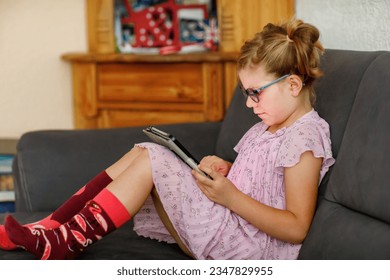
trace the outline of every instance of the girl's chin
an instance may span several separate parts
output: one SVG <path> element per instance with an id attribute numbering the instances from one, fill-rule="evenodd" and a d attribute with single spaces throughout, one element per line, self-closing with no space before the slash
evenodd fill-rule
<path id="1" fill-rule="evenodd" d="M 263 123 L 269 127 L 271 127 L 275 125 L 276 124 L 265 117 L 267 116 L 262 115 L 264 116 L 259 116 L 259 117 L 262 121 Z"/>

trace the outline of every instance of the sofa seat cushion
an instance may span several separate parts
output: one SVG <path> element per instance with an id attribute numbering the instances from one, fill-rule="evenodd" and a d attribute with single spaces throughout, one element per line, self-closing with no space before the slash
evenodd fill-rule
<path id="1" fill-rule="evenodd" d="M 323 200 L 318 209 L 309 234 L 301 248 L 299 259 L 310 259 L 314 260 L 329 259 L 344 259 L 348 260 L 353 259 L 390 259 L 390 225 L 384 222 L 353 210 L 347 208 L 337 203 Z"/>

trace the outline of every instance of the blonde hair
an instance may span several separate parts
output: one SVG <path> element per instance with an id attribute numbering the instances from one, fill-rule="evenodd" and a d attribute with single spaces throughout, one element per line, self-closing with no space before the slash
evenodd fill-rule
<path id="1" fill-rule="evenodd" d="M 285 23 L 279 25 L 275 25 L 270 23 L 265 26 L 261 32 L 255 34 L 254 38 L 245 42 L 241 49 L 237 64 L 238 70 L 249 67 L 255 67 L 260 64 L 264 65 L 267 72 L 280 77 L 286 74 L 295 74 L 301 77 L 305 87 L 309 88 L 311 104 L 315 103 L 315 94 L 313 84 L 314 81 L 323 74 L 319 67 L 320 63 L 320 57 L 323 53 L 324 49 L 319 39 L 320 34 L 318 29 L 314 26 L 297 19 L 293 19 Z"/>

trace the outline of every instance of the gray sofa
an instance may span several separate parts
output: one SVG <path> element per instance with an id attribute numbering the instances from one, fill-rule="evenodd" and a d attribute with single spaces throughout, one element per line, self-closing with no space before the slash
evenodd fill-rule
<path id="1" fill-rule="evenodd" d="M 330 124 L 334 156 L 336 163 L 321 183 L 317 210 L 309 233 L 302 247 L 299 259 L 390 259 L 390 124 L 390 52 L 371 52 L 327 50 L 323 58 L 324 77 L 319 80 L 316 86 L 318 95 L 316 109 Z M 16 218 L 23 222 L 30 222 L 43 217 L 58 206 L 92 177 L 116 160 L 136 143 L 147 140 L 139 128 L 125 128 L 104 130 L 40 131 L 27 133 L 20 138 L 14 169 L 16 184 Z M 185 143 L 197 158 L 210 154 L 216 154 L 233 162 L 236 155 L 232 148 L 247 129 L 259 120 L 245 106 L 243 95 L 236 91 L 223 122 L 168 125 L 160 127 L 174 134 Z M 81 258 L 86 259 L 188 259 L 176 246 L 137 236 L 132 230 L 132 223 L 131 222 L 90 247 Z M 0 259 L 34 259 L 29 253 L 19 250 L 11 252 L 0 251 Z"/>

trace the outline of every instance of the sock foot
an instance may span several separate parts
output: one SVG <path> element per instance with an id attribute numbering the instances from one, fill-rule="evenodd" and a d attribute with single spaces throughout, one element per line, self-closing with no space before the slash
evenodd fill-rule
<path id="1" fill-rule="evenodd" d="M 14 250 L 15 250 L 19 247 L 11 241 L 8 236 L 5 230 L 5 229 L 4 225 L 0 225 L 0 249 L 9 251 Z"/>
<path id="2" fill-rule="evenodd" d="M 14 244 L 18 245 L 36 256 L 40 258 L 42 256 L 43 252 L 42 248 L 39 244 L 37 238 L 32 238 L 37 234 L 39 235 L 40 230 L 34 229 L 30 229 L 20 224 L 10 215 L 5 217 L 5 225 L 4 223 L 5 230 L 9 238 Z"/>
<path id="3" fill-rule="evenodd" d="M 18 223 L 11 215 L 6 217 L 4 227 L 11 241 L 27 251 L 34 255 L 39 259 L 45 260 L 48 259 L 74 259 L 76 256 L 75 252 L 71 251 L 64 251 L 62 247 L 64 230 L 62 225 L 58 228 L 54 229 L 34 228 L 26 227 Z"/>

